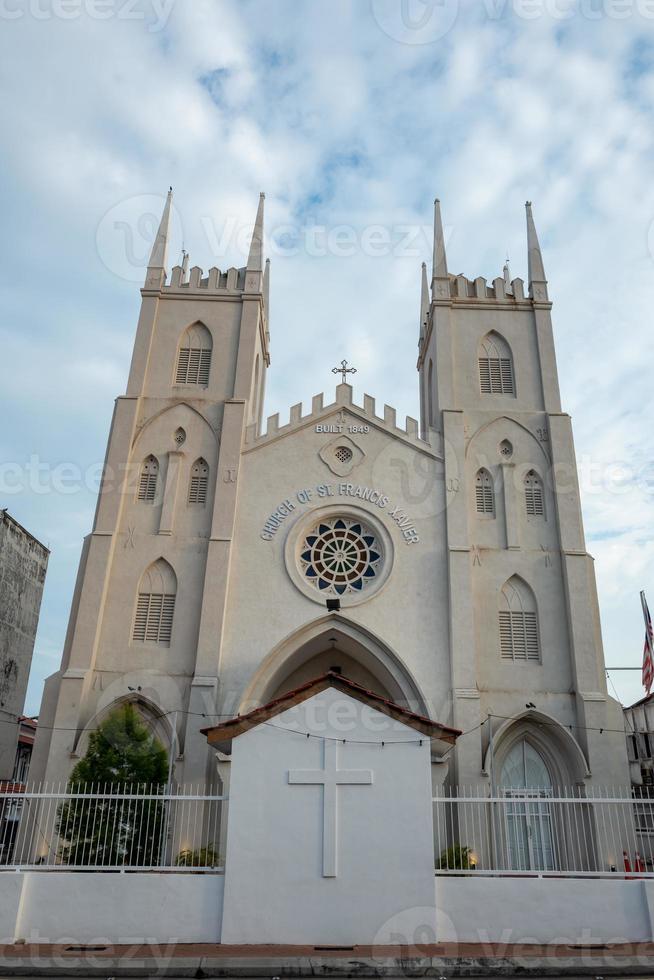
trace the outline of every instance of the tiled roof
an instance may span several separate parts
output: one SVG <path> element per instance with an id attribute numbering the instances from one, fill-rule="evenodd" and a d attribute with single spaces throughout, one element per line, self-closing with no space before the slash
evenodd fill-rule
<path id="1" fill-rule="evenodd" d="M 413 712 L 365 688 L 340 674 L 333 671 L 328 672 L 243 715 L 237 716 L 216 726 L 207 727 L 200 731 L 206 735 L 209 744 L 216 744 L 228 741 L 265 722 L 288 709 L 329 688 L 334 688 L 417 730 L 428 737 L 454 744 L 461 732 L 422 715 Z"/>

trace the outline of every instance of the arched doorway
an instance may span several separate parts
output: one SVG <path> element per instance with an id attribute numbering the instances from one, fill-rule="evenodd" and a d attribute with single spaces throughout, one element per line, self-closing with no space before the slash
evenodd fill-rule
<path id="1" fill-rule="evenodd" d="M 431 715 L 426 702 L 413 677 L 395 652 L 364 628 L 334 614 L 315 621 L 288 637 L 271 652 L 252 678 L 245 692 L 239 709 L 241 713 L 271 700 L 332 669 L 337 669 L 348 678 L 379 695 L 421 714 Z"/>
<path id="2" fill-rule="evenodd" d="M 551 807 L 548 800 L 553 794 L 552 778 L 544 758 L 526 737 L 515 742 L 507 754 L 501 767 L 500 782 L 502 793 L 508 799 L 505 806 L 506 818 L 506 843 L 509 866 L 516 870 L 553 870 L 555 866 Z"/>

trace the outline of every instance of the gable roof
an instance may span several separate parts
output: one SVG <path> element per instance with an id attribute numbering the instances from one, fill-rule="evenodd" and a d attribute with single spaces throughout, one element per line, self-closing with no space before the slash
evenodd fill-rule
<path id="1" fill-rule="evenodd" d="M 206 735 L 208 744 L 218 746 L 223 744 L 329 688 L 333 688 L 342 692 L 390 717 L 415 729 L 431 739 L 442 741 L 453 745 L 461 732 L 405 708 L 376 694 L 335 671 L 329 671 L 324 674 L 243 715 L 240 715 L 218 725 L 201 729 L 201 733 Z"/>

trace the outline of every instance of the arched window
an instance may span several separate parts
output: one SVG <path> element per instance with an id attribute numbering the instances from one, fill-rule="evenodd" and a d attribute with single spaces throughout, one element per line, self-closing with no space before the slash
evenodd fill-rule
<path id="1" fill-rule="evenodd" d="M 144 572 L 139 585 L 132 636 L 132 641 L 164 645 L 170 645 L 177 586 L 176 576 L 171 566 L 163 558 L 159 558 Z"/>
<path id="2" fill-rule="evenodd" d="M 202 323 L 196 323 L 187 330 L 182 339 L 178 353 L 175 381 L 176 385 L 191 385 L 208 386 L 212 351 L 212 338 L 208 329 Z"/>
<path id="3" fill-rule="evenodd" d="M 159 466 L 157 458 L 153 455 L 149 455 L 143 462 L 141 466 L 137 495 L 138 500 L 150 503 L 154 502 L 156 494 Z"/>
<path id="4" fill-rule="evenodd" d="M 492 477 L 488 470 L 481 468 L 476 475 L 475 491 L 476 507 L 477 513 L 489 516 L 494 516 L 495 511 L 494 500 L 494 489 Z"/>
<path id="5" fill-rule="evenodd" d="M 547 798 L 552 795 L 552 779 L 546 763 L 540 754 L 527 739 L 521 739 L 510 750 L 501 768 L 501 785 L 503 794 L 508 798 L 506 804 L 506 838 L 509 866 L 516 870 L 551 870 L 555 869 L 551 808 Z"/>
<path id="6" fill-rule="evenodd" d="M 207 501 L 208 483 L 209 468 L 207 463 L 203 458 L 199 458 L 192 466 L 188 493 L 188 505 L 196 505 L 205 506 Z"/>
<path id="7" fill-rule="evenodd" d="M 526 475 L 524 480 L 526 512 L 528 516 L 545 517 L 545 512 L 543 484 L 541 478 L 534 470 L 530 470 Z"/>
<path id="8" fill-rule="evenodd" d="M 510 348 L 506 341 L 496 333 L 492 332 L 485 336 L 480 343 L 478 353 L 480 388 L 482 394 L 506 394 L 515 396 L 516 392 L 513 365 L 513 360 Z"/>
<path id="9" fill-rule="evenodd" d="M 523 738 L 512 747 L 506 757 L 501 769 L 501 783 L 503 788 L 518 790 L 552 790 L 552 780 L 547 766 L 542 756 L 527 739 Z"/>
<path id="10" fill-rule="evenodd" d="M 536 602 L 532 591 L 519 577 L 513 576 L 502 588 L 500 599 L 499 620 L 500 650 L 502 659 L 517 661 L 540 661 L 540 649 Z"/>

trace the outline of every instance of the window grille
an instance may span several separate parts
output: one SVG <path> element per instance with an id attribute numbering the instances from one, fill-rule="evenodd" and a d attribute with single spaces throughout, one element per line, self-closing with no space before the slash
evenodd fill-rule
<path id="1" fill-rule="evenodd" d="M 491 476 L 489 472 L 482 469 L 477 473 L 475 490 L 476 500 L 476 507 L 477 513 L 489 515 L 494 515 L 494 490 Z"/>
<path id="2" fill-rule="evenodd" d="M 338 461 L 343 464 L 350 462 L 353 458 L 353 452 L 349 447 L 345 446 L 339 446 L 335 451 L 335 456 Z"/>
<path id="3" fill-rule="evenodd" d="M 535 598 L 530 588 L 517 576 L 513 576 L 502 588 L 499 613 L 500 658 L 515 661 L 540 661 L 539 632 Z"/>
<path id="4" fill-rule="evenodd" d="M 525 487 L 525 496 L 526 512 L 528 516 L 533 516 L 540 517 L 544 516 L 544 499 L 543 486 L 539 476 L 532 470 L 526 475 L 524 483 Z"/>
<path id="5" fill-rule="evenodd" d="M 139 480 L 137 495 L 137 500 L 151 503 L 155 501 L 159 466 L 157 458 L 151 455 L 145 459 L 142 465 Z"/>
<path id="6" fill-rule="evenodd" d="M 175 594 L 145 593 L 140 592 L 138 596 L 136 614 L 134 624 L 133 637 L 135 641 L 152 643 L 169 644 L 171 639 L 172 627 L 175 603 Z"/>
<path id="7" fill-rule="evenodd" d="M 199 348 L 182 347 L 179 351 L 176 376 L 176 385 L 193 385 L 208 386 L 211 360 L 211 350 L 204 350 Z"/>
<path id="8" fill-rule="evenodd" d="M 520 612 L 501 610 L 499 614 L 501 656 L 505 659 L 525 661 L 538 661 L 540 656 L 536 612 Z"/>
<path id="9" fill-rule="evenodd" d="M 189 485 L 188 500 L 188 504 L 206 506 L 208 487 L 208 477 L 209 469 L 207 463 L 201 459 L 194 464 L 191 470 L 191 476 Z"/>
<path id="10" fill-rule="evenodd" d="M 480 388 L 482 394 L 486 395 L 495 394 L 505 394 L 515 396 L 516 390 L 512 355 L 509 346 L 499 335 L 492 333 L 484 338 L 480 344 L 478 356 Z"/>

